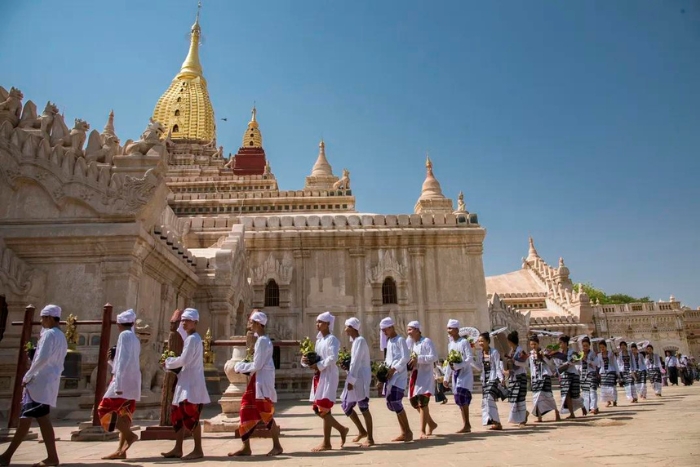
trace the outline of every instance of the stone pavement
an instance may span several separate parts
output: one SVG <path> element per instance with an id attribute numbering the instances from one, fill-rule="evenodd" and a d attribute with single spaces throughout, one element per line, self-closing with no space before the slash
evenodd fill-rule
<path id="1" fill-rule="evenodd" d="M 604 409 L 600 415 L 557 423 L 551 422 L 553 415 L 547 414 L 544 423 L 518 428 L 505 425 L 503 432 L 487 432 L 480 424 L 480 395 L 472 401 L 470 419 L 474 432 L 466 435 L 454 435 L 461 422 L 457 409 L 452 401 L 445 405 L 430 404 L 434 418 L 439 425 L 433 438 L 406 444 L 388 442 L 399 432 L 395 416 L 387 410 L 381 399 L 373 399 L 371 403 L 375 424 L 375 439 L 380 445 L 366 450 L 348 442 L 345 449 L 312 454 L 309 450 L 320 442 L 321 421 L 312 413 L 308 404 L 286 402 L 279 407 L 277 420 L 282 426 L 284 455 L 268 459 L 263 454 L 270 450 L 271 440 L 252 439 L 253 457 L 232 459 L 226 456 L 228 452 L 239 448 L 241 442 L 229 434 L 205 434 L 204 443 L 206 459 L 192 463 L 225 467 L 247 462 L 261 462 L 268 466 L 385 465 L 399 466 L 418 465 L 462 466 L 467 464 L 484 466 L 507 465 L 611 465 L 700 466 L 700 383 L 690 387 L 664 388 L 664 397 L 658 398 L 652 395 L 647 401 L 632 405 L 622 398 L 617 408 Z M 125 461 L 100 461 L 101 456 L 114 451 L 117 442 L 70 442 L 70 432 L 75 425 L 60 421 L 57 429 L 58 449 L 63 465 L 98 465 L 149 466 L 169 464 L 181 464 L 181 460 L 165 460 L 158 455 L 172 447 L 172 441 L 147 441 L 135 443 L 128 453 L 130 458 Z M 27 465 L 45 458 L 44 446 L 29 440 L 20 447 L 11 465 Z M 417 432 L 418 418 L 415 410 L 409 410 L 411 427 Z M 502 421 L 507 420 L 509 405 L 503 402 L 499 406 Z M 352 429 L 348 441 L 356 431 L 349 420 L 341 414 L 338 419 Z M 216 415 L 218 406 L 209 406 L 205 412 L 207 417 Z M 185 440 L 185 453 L 192 449 L 192 440 Z M 334 432 L 333 443 L 337 449 L 339 440 Z M 333 412 L 341 413 L 337 405 Z"/>

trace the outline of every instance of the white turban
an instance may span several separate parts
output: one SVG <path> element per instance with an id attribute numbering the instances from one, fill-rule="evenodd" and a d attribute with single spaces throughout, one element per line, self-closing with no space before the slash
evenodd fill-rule
<path id="1" fill-rule="evenodd" d="M 317 321 L 320 321 L 325 322 L 329 324 L 329 331 L 332 335 L 334 325 L 335 317 L 329 311 L 325 311 L 327 312 L 322 313 L 317 316 Z M 317 338 L 319 338 L 323 336 L 320 332 L 317 334 Z"/>
<path id="2" fill-rule="evenodd" d="M 51 304 L 47 305 L 41 310 L 40 315 L 41 317 L 46 316 L 54 317 L 56 318 L 60 318 L 62 310 L 59 306 Z"/>
<path id="3" fill-rule="evenodd" d="M 136 319 L 136 317 L 135 313 L 132 308 L 118 314 L 116 320 L 118 324 L 123 324 L 134 323 Z"/>
<path id="4" fill-rule="evenodd" d="M 460 324 L 458 320 L 453 319 L 449 319 L 447 324 L 447 328 L 460 328 Z"/>
<path id="5" fill-rule="evenodd" d="M 263 325 L 264 327 L 266 324 L 268 319 L 266 315 L 262 312 L 258 310 L 256 310 L 251 314 L 250 318 L 251 320 L 259 323 Z"/>
<path id="6" fill-rule="evenodd" d="M 396 325 L 391 317 L 385 317 L 380 322 L 380 351 L 386 349 L 387 345 L 387 338 L 383 330 Z"/>
<path id="7" fill-rule="evenodd" d="M 361 324 L 358 318 L 354 317 L 348 319 L 344 322 L 346 327 L 351 327 L 358 331 L 359 333 Z"/>
<path id="8" fill-rule="evenodd" d="M 184 320 L 199 321 L 199 311 L 193 308 L 186 308 L 182 314 L 181 317 L 181 321 Z"/>
<path id="9" fill-rule="evenodd" d="M 408 323 L 407 327 L 410 327 L 419 330 L 421 330 L 421 326 L 419 322 L 417 321 L 412 321 Z"/>

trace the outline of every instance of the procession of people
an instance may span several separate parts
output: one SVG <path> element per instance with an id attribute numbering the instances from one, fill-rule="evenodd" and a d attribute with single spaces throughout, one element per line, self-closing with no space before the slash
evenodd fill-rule
<path id="1" fill-rule="evenodd" d="M 457 319 L 448 319 L 445 330 L 448 337 L 445 360 L 439 358 L 440 353 L 417 320 L 408 322 L 404 336 L 392 317 L 386 317 L 379 322 L 380 347 L 385 359 L 375 367 L 359 318 L 345 319 L 343 331 L 351 341 L 351 351 L 341 358 L 340 340 L 334 335 L 335 316 L 326 311 L 316 318 L 317 338 L 312 348 L 302 349 L 301 365 L 309 369 L 311 410 L 322 420 L 321 443 L 311 451 L 333 450 L 332 435 L 337 431 L 342 449 L 351 430 L 340 422 L 333 413 L 341 376 L 346 377 L 340 398 L 341 410 L 358 431 L 351 441 L 367 448 L 377 445 L 369 403 L 373 381 L 388 410 L 396 414 L 400 432 L 391 442 L 409 443 L 415 440 L 406 410 L 411 407 L 418 412 L 420 439 L 431 438 L 439 427 L 429 408 L 433 396 L 444 403 L 445 391 L 451 391 L 462 422 L 458 434 L 470 434 L 469 408 L 473 397 L 475 373 L 480 373 L 482 395 L 481 421 L 488 430 L 503 430 L 497 402 L 509 400 L 508 424 L 525 427 L 533 415 L 539 423 L 547 413 L 554 412 L 554 421 L 574 418 L 579 410 L 584 417 L 601 413 L 600 403 L 608 407 L 618 404 L 618 385 L 622 387 L 627 401 L 634 404 L 647 398 L 647 381 L 656 397 L 662 397 L 662 375 L 669 371 L 673 385 L 679 376 L 684 384 L 691 384 L 698 374 L 690 358 L 667 355 L 663 361 L 651 343 L 618 342 L 619 348 L 609 349 L 606 339 L 533 330 L 526 340 L 504 328 L 489 333 L 462 326 Z M 175 433 L 175 446 L 161 456 L 188 460 L 204 458 L 200 420 L 203 406 L 210 402 L 204 374 L 203 343 L 197 331 L 199 312 L 192 307 L 175 313 L 170 327 L 180 333 L 185 343 L 179 355 L 165 352 L 161 364 L 176 377 L 170 405 L 170 421 Z M 59 465 L 53 428 L 49 416 L 51 407 L 55 407 L 67 346 L 59 325 L 62 308 L 48 304 L 41 312 L 42 333 L 22 384 L 24 388 L 19 426 L 10 444 L 0 458 L 0 466 L 8 465 L 34 420 L 38 421 L 48 456 L 36 466 Z M 269 318 L 262 310 L 254 310 L 248 318 L 247 329 L 257 337 L 249 358 L 236 364 L 233 371 L 249 376 L 247 387 L 241 401 L 238 435 L 243 445 L 229 457 L 252 456 L 250 439 L 261 427 L 269 432 L 273 444 L 268 457 L 284 453 L 280 440 L 280 429 L 275 420 L 276 389 L 273 344 L 266 331 Z M 137 316 L 132 309 L 117 314 L 119 337 L 108 358 L 113 377 L 96 412 L 103 430 L 120 432 L 116 450 L 102 458 L 106 460 L 127 459 L 127 451 L 138 438 L 131 428 L 133 416 L 141 396 L 140 344 L 133 328 Z M 184 455 L 183 444 L 188 434 L 194 442 L 192 451 Z M 541 347 L 539 337 L 556 338 L 556 343 Z M 557 403 L 553 390 L 553 381 L 559 382 L 560 397 Z M 528 387 L 532 394 L 528 411 Z M 403 398 L 407 397 L 410 407 L 404 406 Z"/>

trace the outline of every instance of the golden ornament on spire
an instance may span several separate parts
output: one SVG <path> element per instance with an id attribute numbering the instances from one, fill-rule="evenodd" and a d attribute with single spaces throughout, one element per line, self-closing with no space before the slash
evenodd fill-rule
<path id="1" fill-rule="evenodd" d="M 190 141 L 204 143 L 208 143 L 215 140 L 216 134 L 214 111 L 208 93 L 207 87 L 199 57 L 199 48 L 201 36 L 200 18 L 201 2 L 199 2 L 195 21 L 191 28 L 189 50 L 180 71 L 173 80 L 169 88 L 161 97 L 154 108 L 153 119 L 164 125 L 167 129 L 164 136 L 171 132 L 170 138 L 174 141 Z"/>

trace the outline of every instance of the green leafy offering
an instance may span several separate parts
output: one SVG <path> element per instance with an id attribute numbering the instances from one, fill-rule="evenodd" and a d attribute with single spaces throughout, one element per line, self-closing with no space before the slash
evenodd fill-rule
<path id="1" fill-rule="evenodd" d="M 351 360 L 351 356 L 350 352 L 348 352 L 346 348 L 342 348 L 339 352 L 338 360 L 337 364 L 343 369 L 347 371 L 349 368 Z"/>
<path id="2" fill-rule="evenodd" d="M 176 357 L 177 355 L 172 351 L 165 350 L 161 356 L 159 361 L 161 365 L 165 365 L 164 364 L 167 358 L 172 357 Z"/>
<path id="3" fill-rule="evenodd" d="M 25 351 L 29 352 L 31 350 L 35 350 L 35 346 L 34 345 L 31 341 L 27 341 L 25 345 Z"/>
<path id="4" fill-rule="evenodd" d="M 388 375 L 389 367 L 383 362 L 373 365 L 372 370 L 376 377 L 378 382 L 382 383 L 386 383 L 388 379 Z"/>
<path id="5" fill-rule="evenodd" d="M 573 353 L 571 361 L 574 362 L 579 362 L 583 359 L 584 355 L 582 351 L 581 352 L 577 352 Z"/>
<path id="6" fill-rule="evenodd" d="M 462 363 L 462 356 L 460 352 L 456 350 L 451 350 L 448 355 L 447 360 L 447 362 L 451 364 L 454 363 Z"/>
<path id="7" fill-rule="evenodd" d="M 300 350 L 302 354 L 308 361 L 309 366 L 313 365 L 319 362 L 322 359 L 315 353 L 315 344 L 311 341 L 309 337 L 305 337 L 300 344 Z"/>
<path id="8" fill-rule="evenodd" d="M 545 349 L 551 352 L 555 352 L 559 350 L 560 348 L 558 343 L 554 343 L 552 344 L 548 344 Z"/>
<path id="9" fill-rule="evenodd" d="M 246 356 L 243 361 L 245 363 L 249 363 L 253 361 L 254 352 L 252 348 L 247 348 L 246 351 Z"/>

